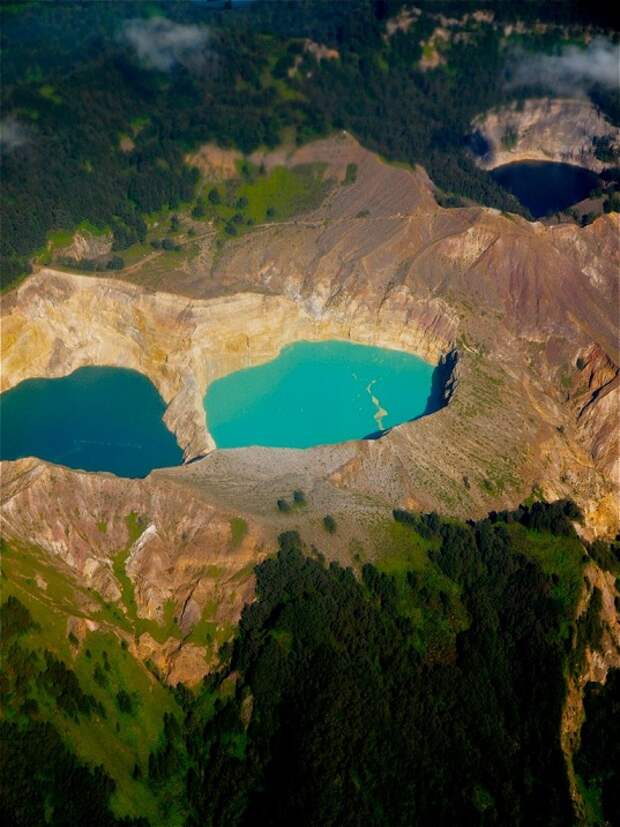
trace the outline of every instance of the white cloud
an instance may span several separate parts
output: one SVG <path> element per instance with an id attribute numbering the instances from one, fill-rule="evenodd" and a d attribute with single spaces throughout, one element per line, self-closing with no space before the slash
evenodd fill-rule
<path id="1" fill-rule="evenodd" d="M 559 93 L 566 94 L 583 92 L 595 83 L 599 83 L 607 87 L 616 88 L 620 85 L 620 44 L 614 44 L 605 37 L 594 38 L 584 49 L 573 45 L 567 47 L 558 55 L 528 55 L 522 52 L 515 56 L 511 84 L 533 84 L 549 86 Z"/>
<path id="2" fill-rule="evenodd" d="M 148 19 L 133 19 L 126 22 L 123 29 L 122 36 L 135 50 L 139 58 L 145 63 L 153 68 L 163 71 L 168 71 L 177 63 L 193 69 L 200 67 L 204 61 L 204 48 L 209 36 L 208 28 L 199 26 L 179 24 L 162 17 L 155 17 Z"/>
<path id="3" fill-rule="evenodd" d="M 26 130 L 22 124 L 13 116 L 10 115 L 0 120 L 0 147 L 3 151 L 10 152 L 28 141 L 28 135 Z"/>

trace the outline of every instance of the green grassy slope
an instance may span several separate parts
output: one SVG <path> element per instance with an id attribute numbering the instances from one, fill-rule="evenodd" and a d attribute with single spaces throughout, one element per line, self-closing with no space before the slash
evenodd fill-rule
<path id="1" fill-rule="evenodd" d="M 182 824 L 177 803 L 171 804 L 162 793 L 148 784 L 148 757 L 163 732 L 164 713 L 181 718 L 181 712 L 173 692 L 159 681 L 142 662 L 130 653 L 128 642 L 138 629 L 117 607 L 108 607 L 100 597 L 78 585 L 69 573 L 63 573 L 37 549 L 3 544 L 2 565 L 2 601 L 15 596 L 28 611 L 35 625 L 20 636 L 19 645 L 33 660 L 32 675 L 25 675 L 11 649 L 13 640 L 2 637 L 4 716 L 7 721 L 24 721 L 23 707 L 26 702 L 36 701 L 36 720 L 51 722 L 64 740 L 82 761 L 102 766 L 116 784 L 111 805 L 118 816 L 146 816 L 152 824 L 160 823 L 164 814 L 168 824 Z M 45 652 L 49 652 L 74 673 L 81 691 L 95 700 L 97 708 L 89 714 L 68 715 L 44 685 L 40 676 L 46 669 Z M 119 693 L 125 693 L 130 700 L 125 710 L 119 706 Z M 133 778 L 136 763 L 141 770 L 142 778 Z"/>
<path id="2" fill-rule="evenodd" d="M 55 759 L 89 767 L 100 766 L 105 774 L 80 776 L 96 803 L 108 800 L 115 818 L 145 819 L 141 824 L 182 826 L 190 819 L 227 826 L 244 817 L 261 819 L 260 790 L 269 798 L 306 751 L 314 752 L 310 777 L 323 778 L 322 762 L 347 783 L 327 790 L 323 780 L 310 797 L 331 812 L 350 805 L 360 816 L 394 806 L 384 795 L 379 766 L 392 760 L 396 775 L 406 766 L 423 780 L 435 765 L 442 768 L 432 797 L 422 780 L 404 795 L 400 781 L 390 794 L 422 814 L 439 793 L 473 823 L 489 823 L 483 813 L 506 819 L 518 800 L 559 824 L 568 801 L 558 732 L 567 679 L 581 664 L 575 654 L 600 639 L 600 620 L 590 610 L 575 618 L 584 583 L 584 566 L 593 560 L 570 523 L 578 516 L 572 503 L 539 504 L 470 524 L 402 511 L 376 526 L 354 556 L 355 570 L 326 565 L 318 549 L 305 549 L 294 531 L 280 536 L 280 555 L 257 566 L 257 599 L 244 614 L 232 645 L 226 645 L 214 621 L 215 605 L 209 603 L 187 640 L 221 650 L 219 667 L 194 690 L 164 686 L 155 669 L 137 658 L 132 641 L 146 628 L 137 616 L 132 584 L 125 570 L 127 549 L 119 551 L 112 564 L 123 594 L 116 606 L 77 582 L 68 570 L 36 547 L 2 544 L 2 619 L 1 720 L 11 744 L 45 738 L 48 759 L 33 773 L 22 767 L 19 783 L 29 787 L 40 776 L 48 813 L 64 799 L 51 770 Z M 291 776 L 284 786 L 309 796 L 314 782 Z M 597 545 L 595 555 L 616 565 L 617 547 Z M 49 724 L 69 751 L 63 758 L 42 726 Z M 248 526 L 240 518 L 233 523 L 233 544 L 242 541 Z M 137 515 L 128 515 L 130 543 L 143 529 Z M 176 630 L 171 615 L 157 631 L 162 638 Z M 363 779 L 370 791 L 368 802 L 357 798 Z M 592 798 L 597 784 L 589 778 L 583 793 Z M 365 735 L 349 758 L 349 745 L 359 739 L 359 726 Z M 296 803 L 288 799 L 283 815 L 291 817 Z M 504 781 L 488 771 L 488 755 Z M 545 785 L 554 793 L 548 802 L 541 792 Z M 387 742 L 395 752 L 380 759 Z M 291 767 L 278 764 L 290 753 Z"/>

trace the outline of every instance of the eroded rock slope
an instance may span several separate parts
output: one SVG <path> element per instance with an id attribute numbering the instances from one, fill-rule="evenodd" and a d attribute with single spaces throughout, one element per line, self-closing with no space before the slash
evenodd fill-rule
<path id="1" fill-rule="evenodd" d="M 90 278 L 43 269 L 3 300 L 2 389 L 31 376 L 62 376 L 85 364 L 105 364 L 134 368 L 150 376 L 167 404 L 166 420 L 191 463 L 135 481 L 56 468 L 34 459 L 2 464 L 2 527 L 7 536 L 41 547 L 114 602 L 122 589 L 110 561 L 127 542 L 125 520 L 134 511 L 146 520 L 144 533 L 123 565 L 135 588 L 139 615 L 157 618 L 171 599 L 180 622 L 190 628 L 209 602 L 212 587 L 232 623 L 251 592 L 251 564 L 273 548 L 277 532 L 293 527 L 320 546 L 322 514 L 334 513 L 340 528 L 330 545 L 343 560 L 396 505 L 470 517 L 517 504 L 535 490 L 550 498 L 572 496 L 586 513 L 585 533 L 609 534 L 618 530 L 618 229 L 618 215 L 604 215 L 584 230 L 572 225 L 546 226 L 485 208 L 441 209 L 434 200 L 432 183 L 423 171 L 390 166 L 343 135 L 296 150 L 264 157 L 266 165 L 324 162 L 335 185 L 319 210 L 290 221 L 259 227 L 215 257 L 208 237 L 200 254 L 161 291 L 123 280 Z M 297 450 L 255 448 L 215 451 L 201 401 L 209 382 L 231 371 L 270 359 L 293 340 L 339 338 L 403 349 L 434 361 L 456 354 L 449 405 L 431 416 L 401 425 L 378 440 Z M 275 502 L 297 488 L 305 490 L 309 506 L 289 519 L 277 514 Z M 231 521 L 237 517 L 250 527 L 242 545 L 231 549 Z M 206 566 L 219 573 L 212 583 L 199 572 Z M 355 181 L 346 184 L 349 165 L 356 164 Z"/>

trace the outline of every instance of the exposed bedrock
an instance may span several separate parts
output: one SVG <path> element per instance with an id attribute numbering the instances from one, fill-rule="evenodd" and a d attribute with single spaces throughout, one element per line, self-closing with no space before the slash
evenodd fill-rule
<path id="1" fill-rule="evenodd" d="M 152 379 L 168 406 L 165 418 L 189 460 L 213 448 L 202 402 L 208 383 L 223 375 L 274 358 L 285 345 L 300 339 L 316 340 L 336 338 L 409 350 L 436 362 L 450 346 L 456 330 L 456 316 L 449 314 L 443 302 L 431 298 L 419 301 L 410 296 L 388 301 L 379 309 L 343 307 L 323 310 L 316 305 L 281 295 L 242 294 L 207 300 L 190 300 L 169 294 L 147 293 L 132 285 L 43 270 L 19 291 L 18 303 L 3 321 L 4 351 L 2 382 L 3 391 L 30 376 L 63 376 L 83 365 L 110 365 L 137 369 Z"/>
<path id="2" fill-rule="evenodd" d="M 614 163 L 603 161 L 596 157 L 594 139 L 608 139 L 611 146 L 620 152 L 620 129 L 611 125 L 586 97 L 575 98 L 544 98 L 527 100 L 521 105 L 514 104 L 494 110 L 478 117 L 473 125 L 488 145 L 488 150 L 478 161 L 483 168 L 490 169 L 509 163 L 527 160 L 551 161 L 574 164 L 599 172 Z"/>
<path id="3" fill-rule="evenodd" d="M 238 509 L 260 518 L 273 513 L 276 498 L 302 486 L 319 514 L 340 509 L 343 514 L 403 504 L 466 517 L 517 504 L 537 488 L 548 497 L 571 496 L 585 509 L 588 533 L 610 533 L 618 527 L 617 429 L 618 403 L 618 214 L 605 215 L 583 230 L 571 224 L 551 227 L 485 208 L 441 209 L 433 199 L 433 185 L 424 172 L 387 165 L 344 134 L 285 155 L 268 156 L 265 164 L 325 162 L 335 185 L 321 208 L 301 218 L 262 227 L 227 247 L 217 261 L 205 268 L 209 250 L 162 291 L 148 291 L 141 285 L 41 270 L 5 299 L 2 322 L 2 389 L 31 376 L 62 376 L 87 363 L 137 368 L 151 378 L 167 404 L 166 420 L 189 459 L 209 455 L 181 468 L 153 473 L 159 484 L 183 484 L 220 509 Z M 455 348 L 459 355 L 449 405 L 431 416 L 398 426 L 380 439 L 304 450 L 248 449 L 214 452 L 201 402 L 208 383 L 228 372 L 273 358 L 283 346 L 295 340 L 338 338 L 403 349 L 435 361 Z M 358 167 L 354 183 L 344 184 L 348 164 Z"/>
<path id="4" fill-rule="evenodd" d="M 82 588 L 81 609 L 91 628 L 107 627 L 96 595 L 117 605 L 119 613 L 127 613 L 113 559 L 124 548 L 122 566 L 132 585 L 138 617 L 162 623 L 166 606 L 172 603 L 180 634 L 159 642 L 146 631 L 125 638 L 141 660 L 150 659 L 173 686 L 179 681 L 193 684 L 200 680 L 211 666 L 217 650 L 185 638 L 206 613 L 213 628 L 223 636 L 238 622 L 243 606 L 252 599 L 254 587 L 253 567 L 273 547 L 274 537 L 257 521 L 247 524 L 243 537 L 233 534 L 233 518 L 239 519 L 238 512 L 218 508 L 182 483 L 158 479 L 129 480 L 102 473 L 84 473 L 30 459 L 3 464 L 1 524 L 3 536 L 17 540 L 24 549 L 41 548 L 48 556 L 51 563 L 70 579 L 74 578 Z M 127 523 L 130 516 L 140 525 L 140 537 L 129 536 Z M 108 628 L 118 635 L 117 624 Z"/>
<path id="5" fill-rule="evenodd" d="M 597 645 L 586 645 L 583 655 L 583 661 L 575 672 L 569 672 L 567 676 L 567 691 L 564 703 L 561 727 L 561 743 L 566 759 L 571 794 L 580 823 L 586 823 L 582 788 L 577 779 L 572 759 L 579 746 L 581 729 L 585 719 L 584 708 L 584 696 L 587 685 L 591 682 L 604 684 L 610 671 L 620 668 L 620 618 L 616 609 L 617 589 L 613 573 L 601 569 L 590 561 L 584 571 L 584 587 L 576 612 L 577 618 L 583 618 L 597 590 L 600 598 L 600 611 L 598 620 L 601 632 Z"/>

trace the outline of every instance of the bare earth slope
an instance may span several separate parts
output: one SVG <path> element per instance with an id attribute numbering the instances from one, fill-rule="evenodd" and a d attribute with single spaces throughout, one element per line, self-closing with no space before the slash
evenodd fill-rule
<path id="1" fill-rule="evenodd" d="M 527 100 L 520 107 L 515 104 L 489 113 L 477 120 L 474 125 L 487 142 L 490 149 L 480 163 L 483 168 L 490 169 L 509 163 L 525 160 L 553 161 L 580 165 L 598 172 L 613 164 L 603 162 L 596 157 L 593 138 L 607 138 L 612 147 L 620 147 L 620 129 L 611 125 L 586 97 L 571 98 L 544 98 Z M 510 140 L 506 142 L 506 135 L 510 135 Z"/>
<path id="2" fill-rule="evenodd" d="M 572 496 L 586 512 L 586 533 L 612 533 L 618 529 L 618 418 L 620 393 L 618 373 L 618 215 L 605 215 L 584 230 L 571 225 L 549 227 L 484 208 L 442 209 L 433 198 L 433 185 L 423 171 L 389 166 L 344 134 L 286 154 L 266 156 L 265 164 L 325 162 L 337 184 L 316 212 L 283 223 L 261 226 L 214 257 L 208 238 L 201 253 L 162 293 L 117 279 L 100 279 L 42 270 L 5 298 L 2 321 L 2 390 L 30 376 L 61 376 L 87 363 L 134 367 L 150 377 L 169 406 L 165 417 L 188 458 L 204 457 L 180 468 L 155 472 L 142 482 L 51 467 L 34 459 L 2 464 L 2 522 L 7 536 L 42 547 L 115 598 L 111 554 L 126 541 L 118 528 L 131 510 L 148 517 L 149 533 L 126 571 L 137 584 L 138 611 L 154 618 L 170 597 L 182 614 L 199 568 L 208 560 L 217 567 L 230 551 L 229 521 L 239 514 L 250 526 L 247 551 L 236 551 L 241 568 L 271 546 L 277 532 L 293 527 L 320 547 L 322 514 L 334 513 L 339 525 L 333 551 L 344 558 L 394 506 L 401 505 L 467 517 L 518 504 L 535 489 L 549 498 Z M 299 450 L 260 449 L 214 450 L 201 404 L 208 382 L 232 370 L 273 358 L 285 344 L 300 339 L 343 338 L 404 349 L 436 361 L 451 352 L 457 356 L 449 404 L 433 416 L 401 425 L 379 440 Z M 289 517 L 276 514 L 275 500 L 296 488 L 307 491 L 308 508 Z M 227 563 L 216 580 L 234 622 L 242 599 L 226 587 Z M 112 526 L 104 538 L 85 525 L 105 519 Z M 344 183 L 348 164 L 358 165 L 354 183 Z M 209 598 L 197 591 L 197 617 Z"/>

